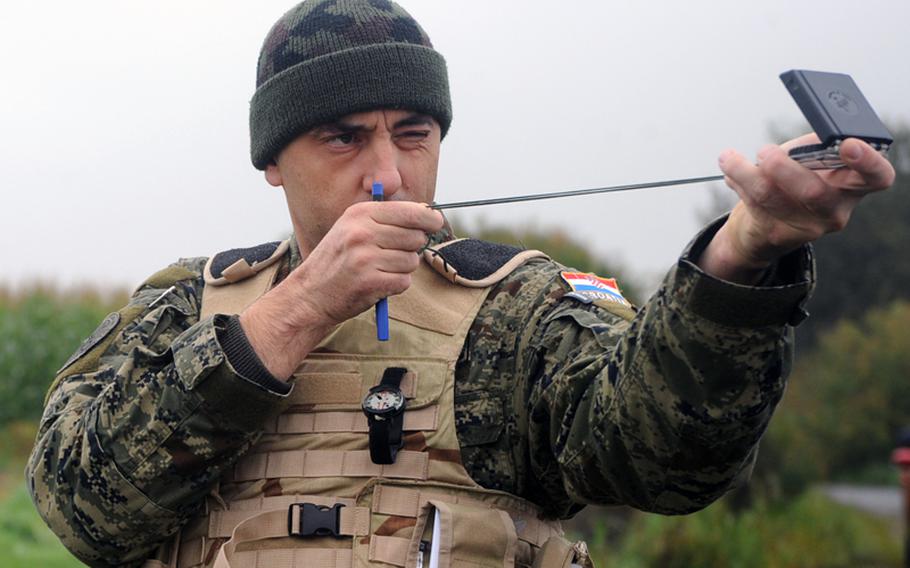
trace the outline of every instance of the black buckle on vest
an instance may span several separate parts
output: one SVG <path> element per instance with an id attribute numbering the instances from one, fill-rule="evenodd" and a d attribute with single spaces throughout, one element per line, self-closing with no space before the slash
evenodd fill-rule
<path id="1" fill-rule="evenodd" d="M 288 509 L 288 530 L 289 536 L 298 537 L 323 536 L 329 536 L 340 537 L 340 508 L 345 505 L 339 503 L 331 507 L 318 505 L 311 503 L 292 503 Z M 299 509 L 299 523 L 295 528 L 294 517 L 295 509 Z"/>

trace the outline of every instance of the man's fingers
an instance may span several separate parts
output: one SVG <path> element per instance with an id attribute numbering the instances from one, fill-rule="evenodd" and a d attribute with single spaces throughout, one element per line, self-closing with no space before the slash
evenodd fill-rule
<path id="1" fill-rule="evenodd" d="M 845 189 L 873 191 L 881 190 L 891 186 L 894 182 L 895 174 L 893 166 L 878 152 L 862 140 L 849 138 L 842 143 L 840 150 L 840 156 L 848 168 L 821 172 L 826 181 L 832 186 Z M 816 133 L 809 133 L 783 143 L 780 147 L 785 153 L 796 147 L 821 143 Z"/>
<path id="2" fill-rule="evenodd" d="M 764 203 L 771 198 L 770 192 L 771 188 L 760 172 L 758 167 L 734 150 L 726 150 L 719 156 L 719 165 L 729 186 L 736 191 L 740 198 L 747 203 L 758 204 Z"/>
<path id="3" fill-rule="evenodd" d="M 845 171 L 843 175 L 845 183 L 843 187 L 860 188 L 875 191 L 888 188 L 893 184 L 895 177 L 895 170 L 888 160 L 865 142 L 854 138 L 849 138 L 842 143 L 840 150 L 841 159 L 846 163 L 849 170 L 859 175 L 860 181 L 850 180 Z M 837 178 L 833 174 L 831 183 L 837 185 Z"/>
<path id="4" fill-rule="evenodd" d="M 816 144 L 820 144 L 820 140 L 814 132 L 812 133 L 808 133 L 787 141 L 780 145 L 780 147 L 786 154 L 792 149 L 797 147 Z"/>
<path id="5" fill-rule="evenodd" d="M 815 172 L 806 168 L 789 158 L 783 148 L 776 146 L 766 146 L 759 153 L 760 162 L 758 168 L 762 175 L 770 181 L 770 185 L 778 188 L 791 200 L 802 205 L 806 209 L 815 214 L 822 214 L 832 211 L 836 206 L 841 197 L 838 190 L 828 184 Z"/>
<path id="6" fill-rule="evenodd" d="M 374 202 L 359 204 L 369 207 L 369 216 L 377 223 L 418 230 L 428 233 L 436 232 L 443 227 L 444 221 L 442 214 L 438 211 L 431 209 L 420 203 L 408 202 L 390 202 Z"/>
<path id="7" fill-rule="evenodd" d="M 375 242 L 380 248 L 384 249 L 416 252 L 425 246 L 427 242 L 427 235 L 423 230 L 403 228 L 391 225 L 379 225 L 375 232 Z"/>
<path id="8" fill-rule="evenodd" d="M 397 250 L 383 250 L 376 254 L 373 263 L 376 269 L 382 272 L 391 273 L 406 274 L 414 272 L 419 267 L 420 261 L 420 257 L 417 253 Z"/>

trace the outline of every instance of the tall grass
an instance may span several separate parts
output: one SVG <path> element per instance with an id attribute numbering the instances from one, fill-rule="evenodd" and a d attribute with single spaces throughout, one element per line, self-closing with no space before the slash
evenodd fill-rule
<path id="1" fill-rule="evenodd" d="M 72 568 L 85 566 L 69 553 L 45 525 L 36 512 L 23 483 L 5 499 L 0 501 L 0 556 L 0 565 L 4 568 Z"/>
<path id="2" fill-rule="evenodd" d="M 590 544 L 597 566 L 603 568 L 637 568 L 650 567 L 673 568 L 783 568 L 902 567 L 900 542 L 892 523 L 834 503 L 818 492 L 809 491 L 792 500 L 774 503 L 760 502 L 750 510 L 734 513 L 723 500 L 698 513 L 682 517 L 637 514 L 617 542 L 607 542 L 602 529 Z"/>
<path id="3" fill-rule="evenodd" d="M 122 292 L 103 294 L 89 289 L 61 291 L 49 286 L 37 285 L 18 291 L 0 288 L 0 426 L 18 419 L 35 419 L 40 416 L 46 389 L 60 367 L 108 313 L 122 306 L 126 301 L 126 294 Z"/>

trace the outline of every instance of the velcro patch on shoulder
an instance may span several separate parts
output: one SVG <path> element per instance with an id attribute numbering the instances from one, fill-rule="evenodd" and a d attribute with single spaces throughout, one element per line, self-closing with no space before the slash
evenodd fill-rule
<path id="1" fill-rule="evenodd" d="M 146 306 L 130 304 L 118 311 L 107 316 L 90 336 L 86 338 L 77 350 L 64 364 L 57 372 L 57 375 L 48 390 L 45 399 L 45 405 L 51 394 L 64 377 L 95 370 L 100 358 L 124 327 L 145 311 Z"/>
<path id="2" fill-rule="evenodd" d="M 172 265 L 157 272 L 144 281 L 139 288 L 146 286 L 152 288 L 164 289 L 174 284 L 179 281 L 198 277 L 198 273 L 195 273 L 185 267 L 177 265 Z"/>
<path id="3" fill-rule="evenodd" d="M 559 274 L 566 284 L 570 287 L 571 291 L 563 296 L 576 299 L 586 303 L 594 303 L 598 301 L 609 302 L 631 307 L 630 302 L 624 298 L 615 279 L 611 278 L 603 278 L 591 273 L 585 273 L 564 271 Z"/>
<path id="4" fill-rule="evenodd" d="M 57 372 L 58 374 L 94 347 L 100 342 L 120 323 L 121 315 L 118 311 L 109 314 L 79 347 Z"/>
<path id="5" fill-rule="evenodd" d="M 204 270 L 204 277 L 206 285 L 222 285 L 237 282 L 249 278 L 280 259 L 288 251 L 290 240 L 272 242 L 248 248 L 233 249 L 219 253 L 209 259 Z"/>
<path id="6" fill-rule="evenodd" d="M 549 258 L 543 252 L 535 250 L 526 250 L 518 247 L 474 239 L 460 239 L 443 243 L 436 247 L 424 250 L 424 258 L 435 270 L 454 283 L 469 287 L 487 287 L 501 280 L 518 267 L 533 258 Z"/>

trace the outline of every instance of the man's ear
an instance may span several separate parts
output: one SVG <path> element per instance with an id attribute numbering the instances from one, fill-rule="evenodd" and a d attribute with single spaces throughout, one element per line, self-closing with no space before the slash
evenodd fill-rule
<path id="1" fill-rule="evenodd" d="M 270 185 L 277 187 L 283 186 L 283 178 L 276 162 L 272 159 L 266 167 L 265 172 L 265 178 Z"/>

